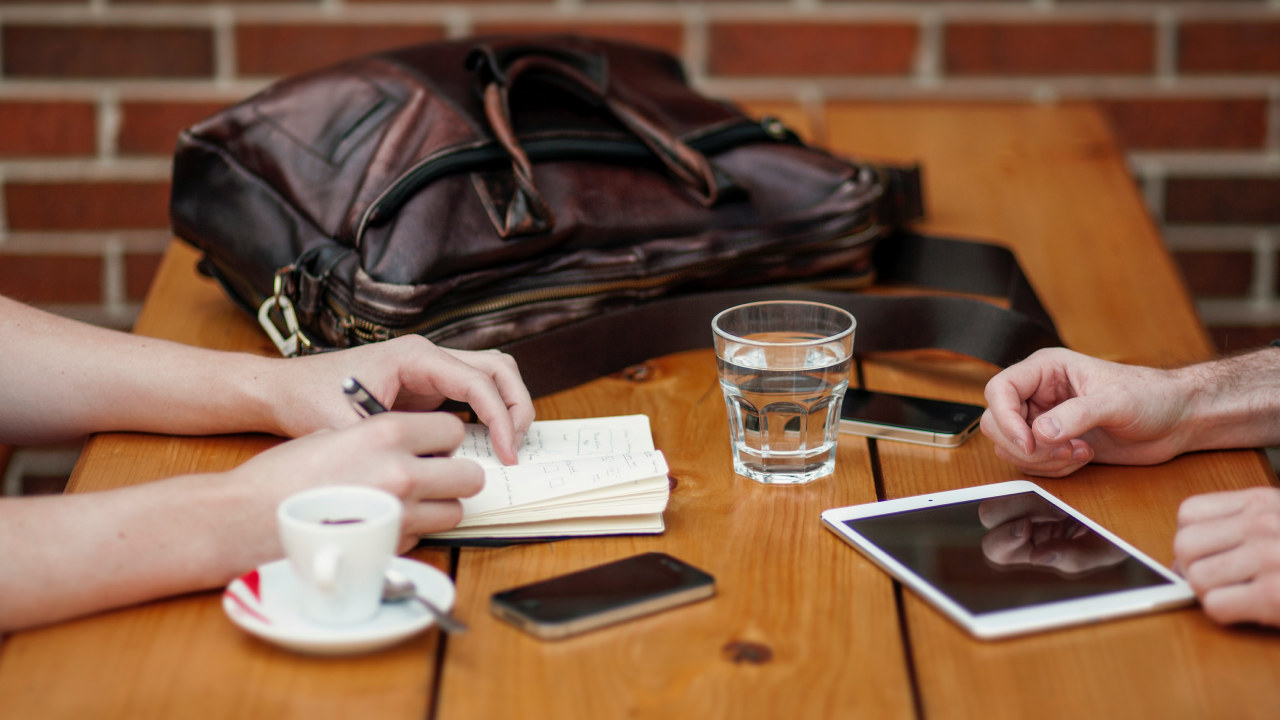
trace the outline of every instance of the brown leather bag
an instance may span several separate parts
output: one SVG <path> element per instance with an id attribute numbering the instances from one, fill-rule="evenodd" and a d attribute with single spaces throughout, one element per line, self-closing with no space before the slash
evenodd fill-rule
<path id="1" fill-rule="evenodd" d="M 834 278 L 846 286 L 869 283 L 874 276 L 878 240 L 923 213 L 918 171 L 853 162 L 806 145 L 774 119 L 754 120 L 732 105 L 694 93 L 676 59 L 654 49 L 580 37 L 503 37 L 431 43 L 373 55 L 283 81 L 181 133 L 175 157 L 171 209 L 174 231 L 204 253 L 200 269 L 219 280 L 234 300 L 256 314 L 283 354 L 299 354 L 418 332 L 443 345 L 462 348 L 505 347 L 518 356 L 535 392 L 553 390 L 687 344 L 709 345 L 708 312 L 739 299 L 764 297 L 761 287 Z M 997 337 L 992 349 L 953 348 L 1001 363 L 1057 339 L 1052 334 L 1013 344 Z M 885 326 L 903 347 L 951 346 L 935 337 L 905 337 L 892 319 Z M 583 364 L 581 355 L 601 352 L 625 344 L 626 353 Z M 694 305 L 655 305 L 673 298 L 694 298 Z M 675 317 L 688 326 L 688 339 L 677 339 Z M 867 324 L 860 316 L 859 341 L 864 347 Z M 843 302 L 851 293 L 829 293 L 826 299 Z M 1032 311 L 1028 325 L 1044 324 Z"/>

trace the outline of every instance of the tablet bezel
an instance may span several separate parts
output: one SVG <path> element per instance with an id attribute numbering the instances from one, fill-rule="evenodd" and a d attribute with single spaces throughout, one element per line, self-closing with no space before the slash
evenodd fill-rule
<path id="1" fill-rule="evenodd" d="M 1112 619 L 1189 605 L 1195 601 L 1194 592 L 1185 580 L 1034 483 L 1026 480 L 1011 481 L 827 510 L 820 515 L 824 525 L 902 583 L 908 586 L 930 604 L 980 639 L 995 639 Z M 1091 597 L 1045 603 L 1017 609 L 973 614 L 847 525 L 845 521 L 900 513 L 914 510 L 1033 491 L 1111 542 L 1167 580 L 1170 584 L 1107 593 Z"/>

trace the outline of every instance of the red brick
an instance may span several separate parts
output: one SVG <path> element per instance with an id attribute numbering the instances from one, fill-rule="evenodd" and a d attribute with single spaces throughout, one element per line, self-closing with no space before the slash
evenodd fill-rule
<path id="1" fill-rule="evenodd" d="M 1258 224 L 1280 223 L 1280 178 L 1173 178 L 1167 181 L 1165 191 L 1165 217 L 1167 221 L 1177 223 Z"/>
<path id="2" fill-rule="evenodd" d="M 2 36 L 4 73 L 9 77 L 67 78 L 72 77 L 173 78 L 211 76 L 214 69 L 212 33 L 211 29 L 141 26 L 5 25 Z"/>
<path id="3" fill-rule="evenodd" d="M 1254 253 L 1247 251 L 1197 251 L 1193 252 L 1174 252 L 1173 256 L 1191 293 L 1198 297 L 1212 296 L 1217 297 L 1243 297 L 1248 295 L 1253 275 Z"/>
<path id="4" fill-rule="evenodd" d="M 1280 337 L 1280 326 L 1220 326 L 1207 328 L 1215 343 L 1219 352 L 1223 354 L 1235 353 L 1259 348 L 1265 346 L 1273 340 Z"/>
<path id="5" fill-rule="evenodd" d="M 540 23 L 479 23 L 474 30 L 476 35 L 529 33 L 540 34 L 574 34 L 628 42 L 661 49 L 678 56 L 682 52 L 683 30 L 679 25 L 667 23 L 598 23 L 566 22 Z"/>
<path id="6" fill-rule="evenodd" d="M 1188 22 L 1179 29 L 1179 70 L 1186 73 L 1280 73 L 1280 22 L 1255 20 L 1246 22 Z"/>
<path id="7" fill-rule="evenodd" d="M 168 206 L 169 187 L 167 183 L 110 181 L 105 182 L 37 183 L 8 183 L 5 187 L 5 203 L 10 229 L 19 231 L 40 230 L 169 229 Z"/>
<path id="8" fill-rule="evenodd" d="M 1154 67 L 1155 32 L 1152 24 L 1119 22 L 1111 23 L 1011 23 L 956 23 L 945 28 L 945 72 L 955 75 L 1059 75 L 1082 74 L 1117 75 L 1151 73 Z"/>
<path id="9" fill-rule="evenodd" d="M 229 103 L 209 102 L 145 102 L 139 101 L 122 103 L 122 120 L 117 143 L 118 151 L 123 154 L 172 154 L 179 131 L 216 113 Z"/>
<path id="10" fill-rule="evenodd" d="M 126 299 L 130 301 L 142 301 L 148 292 L 160 265 L 163 255 L 159 253 L 152 254 L 128 253 L 124 258 L 125 285 Z"/>
<path id="11" fill-rule="evenodd" d="M 310 25 L 242 25 L 236 30 L 237 66 L 239 74 L 253 76 L 289 75 L 330 65 L 346 59 L 382 50 L 442 39 L 445 33 L 441 27 L 432 25 L 410 25 L 314 24 Z"/>
<path id="12" fill-rule="evenodd" d="M 0 254 L 0 293 L 24 302 L 44 304 L 53 303 L 100 303 L 102 299 L 102 260 L 96 257 L 32 255 L 10 255 Z"/>
<path id="13" fill-rule="evenodd" d="M 96 146 L 96 109 L 90 102 L 30 101 L 0 101 L 0 138 L 0 156 L 69 156 L 94 154 Z"/>
<path id="14" fill-rule="evenodd" d="M 1268 103 L 1266 98 L 1250 99 L 1147 99 L 1109 100 L 1098 103 L 1109 118 L 1119 140 L 1126 149 L 1262 149 L 1266 144 Z"/>
<path id="15" fill-rule="evenodd" d="M 912 71 L 919 29 L 913 24 L 899 23 L 852 24 L 830 23 L 716 23 L 709 27 L 709 71 L 714 76 L 768 76 L 773 77 L 867 75 L 905 75 Z"/>

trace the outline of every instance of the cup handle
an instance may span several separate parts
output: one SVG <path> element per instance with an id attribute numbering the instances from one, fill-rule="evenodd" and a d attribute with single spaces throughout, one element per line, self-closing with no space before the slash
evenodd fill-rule
<path id="1" fill-rule="evenodd" d="M 312 569 L 317 587 L 324 591 L 332 591 L 336 584 L 341 557 L 341 551 L 336 546 L 328 546 L 319 550 L 313 558 Z"/>

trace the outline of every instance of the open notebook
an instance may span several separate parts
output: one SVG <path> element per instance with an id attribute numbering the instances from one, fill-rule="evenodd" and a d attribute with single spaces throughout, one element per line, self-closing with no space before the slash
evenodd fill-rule
<path id="1" fill-rule="evenodd" d="M 453 456 L 474 459 L 485 468 L 485 487 L 475 496 L 462 499 L 464 517 L 456 529 L 426 536 L 430 539 L 486 539 L 658 533 L 665 530 L 662 515 L 669 498 L 668 468 L 662 453 L 654 448 L 648 417 L 644 415 L 539 421 L 533 422 L 518 453 L 519 464 L 505 467 L 493 454 L 486 427 L 468 424 L 465 439 Z"/>

